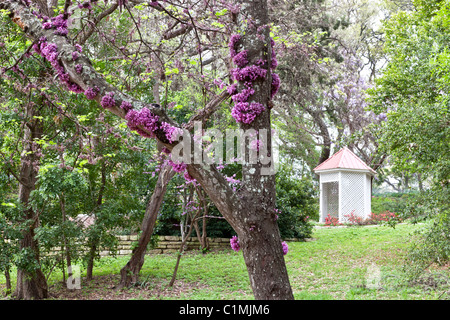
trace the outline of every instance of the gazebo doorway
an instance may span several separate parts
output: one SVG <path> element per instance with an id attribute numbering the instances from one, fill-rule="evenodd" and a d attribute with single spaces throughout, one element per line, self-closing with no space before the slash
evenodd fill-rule
<path id="1" fill-rule="evenodd" d="M 339 220 L 339 185 L 338 181 L 335 181 L 331 182 L 327 182 L 323 184 L 323 193 L 324 193 L 323 197 L 324 205 L 323 203 L 324 210 L 323 214 L 325 217 L 329 215 L 328 214 L 332 217 L 338 218 Z"/>

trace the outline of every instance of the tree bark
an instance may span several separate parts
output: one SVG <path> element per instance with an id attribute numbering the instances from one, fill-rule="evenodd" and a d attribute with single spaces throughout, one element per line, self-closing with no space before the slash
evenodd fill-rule
<path id="1" fill-rule="evenodd" d="M 39 257 L 39 250 L 34 231 L 39 223 L 38 217 L 29 205 L 30 195 L 35 188 L 37 177 L 37 171 L 35 165 L 37 165 L 38 159 L 34 154 L 36 151 L 37 145 L 33 146 L 34 139 L 39 139 L 42 135 L 42 122 L 36 118 L 37 113 L 30 104 L 26 109 L 27 119 L 24 128 L 24 146 L 21 158 L 21 166 L 19 178 L 19 200 L 24 209 L 24 220 L 30 223 L 22 232 L 22 238 L 20 241 L 20 249 L 22 252 L 27 251 L 32 254 L 27 256 L 35 261 L 28 261 L 28 265 L 34 267 L 22 269 L 18 266 L 17 275 L 17 283 L 15 293 L 16 298 L 27 300 L 48 298 L 48 288 L 45 276 L 40 268 Z"/>
<path id="2" fill-rule="evenodd" d="M 150 241 L 157 218 L 158 213 L 166 192 L 168 184 L 175 174 L 175 172 L 170 165 L 164 164 L 161 169 L 155 188 L 149 202 L 148 202 L 144 218 L 141 229 L 142 231 L 138 241 L 138 245 L 133 250 L 132 255 L 129 261 L 120 271 L 121 279 L 117 289 L 129 286 L 132 283 L 137 281 L 143 264 L 148 245 Z"/>
<path id="3" fill-rule="evenodd" d="M 8 296 L 11 292 L 12 288 L 11 284 L 10 271 L 8 266 L 4 272 L 6 283 L 5 297 L 6 296 Z"/>

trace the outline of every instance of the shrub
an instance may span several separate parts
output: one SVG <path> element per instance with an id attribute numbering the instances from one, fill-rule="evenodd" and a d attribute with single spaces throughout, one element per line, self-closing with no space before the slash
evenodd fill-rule
<path id="1" fill-rule="evenodd" d="M 372 196 L 372 211 L 375 213 L 381 213 L 387 211 L 395 212 L 398 213 L 408 211 L 408 204 L 416 197 L 416 193 L 382 193 L 384 194 L 379 194 Z"/>
<path id="2" fill-rule="evenodd" d="M 384 223 L 393 224 L 401 221 L 401 218 L 396 213 L 388 211 L 387 211 L 380 213 L 376 213 L 372 212 L 368 218 L 364 219 L 354 214 L 354 212 L 346 216 L 350 225 L 372 225 Z"/>
<path id="3" fill-rule="evenodd" d="M 357 225 L 365 225 L 369 224 L 370 218 L 368 219 L 363 219 L 363 218 L 358 216 L 354 214 L 354 211 L 352 211 L 351 214 L 346 216 L 347 217 L 350 224 Z"/>
<path id="4" fill-rule="evenodd" d="M 328 226 L 334 226 L 341 225 L 341 223 L 339 223 L 339 218 L 337 217 L 331 216 L 329 213 L 328 215 L 325 219 L 325 225 Z"/>
<path id="5" fill-rule="evenodd" d="M 311 223 L 311 219 L 318 219 L 318 203 L 316 195 L 317 193 L 315 189 L 311 178 L 297 175 L 294 168 L 284 164 L 280 166 L 276 176 L 276 188 L 278 219 L 277 221 L 282 238 L 297 238 L 302 239 L 311 237 L 313 228 L 313 224 Z"/>

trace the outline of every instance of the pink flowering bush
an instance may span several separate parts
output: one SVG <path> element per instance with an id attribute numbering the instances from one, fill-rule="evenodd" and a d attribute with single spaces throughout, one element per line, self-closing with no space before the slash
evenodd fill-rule
<path id="1" fill-rule="evenodd" d="M 348 219 L 349 224 L 354 225 L 372 225 L 379 224 L 385 222 L 389 222 L 394 220 L 397 221 L 401 221 L 401 220 L 397 214 L 389 211 L 384 211 L 386 212 L 378 213 L 379 214 L 375 213 L 372 212 L 369 217 L 365 219 L 356 215 L 353 211 L 348 215 L 344 216 Z"/>
<path id="2" fill-rule="evenodd" d="M 383 211 L 385 212 L 377 213 L 371 213 L 368 220 L 370 224 L 377 224 L 383 222 L 389 222 L 393 220 L 401 221 L 401 219 L 398 214 L 388 211 Z"/>
<path id="3" fill-rule="evenodd" d="M 325 226 L 333 226 L 342 225 L 339 222 L 339 218 L 333 216 L 332 217 L 329 213 L 325 219 Z"/>

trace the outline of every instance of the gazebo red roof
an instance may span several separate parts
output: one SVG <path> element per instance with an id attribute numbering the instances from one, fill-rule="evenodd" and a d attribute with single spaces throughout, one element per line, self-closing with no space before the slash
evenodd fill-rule
<path id="1" fill-rule="evenodd" d="M 323 162 L 312 170 L 317 171 L 336 169 L 352 169 L 369 171 L 370 173 L 375 174 L 376 172 L 366 164 L 358 157 L 351 151 L 346 147 L 344 147 L 333 155 L 333 156 Z"/>

